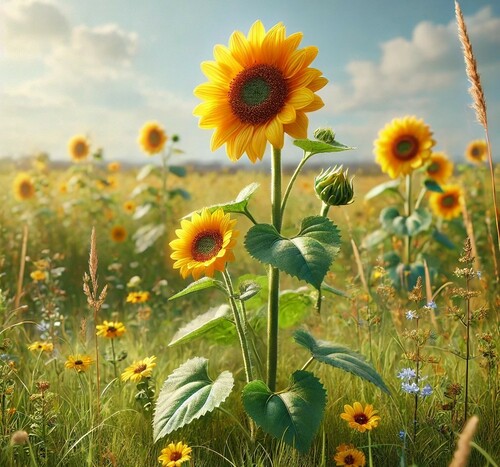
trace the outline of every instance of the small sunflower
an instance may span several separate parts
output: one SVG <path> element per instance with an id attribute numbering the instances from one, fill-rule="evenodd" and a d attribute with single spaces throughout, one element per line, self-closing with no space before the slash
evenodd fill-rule
<path id="1" fill-rule="evenodd" d="M 343 466 L 364 467 L 366 464 L 366 459 L 364 453 L 357 449 L 351 444 L 347 445 L 343 444 L 336 448 L 337 452 L 334 457 L 337 466 Z"/>
<path id="2" fill-rule="evenodd" d="M 68 143 L 68 150 L 69 154 L 73 161 L 78 162 L 85 160 L 88 156 L 90 152 L 90 144 L 87 138 L 83 135 L 74 135 Z"/>
<path id="3" fill-rule="evenodd" d="M 113 172 L 114 173 L 120 171 L 121 167 L 121 165 L 120 163 L 115 161 L 116 162 L 112 162 L 108 163 L 107 168 L 109 172 Z"/>
<path id="4" fill-rule="evenodd" d="M 29 174 L 24 172 L 20 172 L 15 178 L 13 182 L 13 190 L 15 198 L 20 201 L 23 201 L 31 199 L 35 197 L 35 186 L 33 180 Z"/>
<path id="5" fill-rule="evenodd" d="M 457 185 L 445 185 L 447 186 L 442 186 L 443 192 L 441 193 L 434 192 L 430 194 L 429 200 L 429 204 L 434 214 L 446 220 L 450 220 L 460 216 L 462 212 L 462 189 Z"/>
<path id="6" fill-rule="evenodd" d="M 120 322 L 115 322 L 111 321 L 109 322 L 105 320 L 101 325 L 96 326 L 97 331 L 96 335 L 112 339 L 122 336 L 126 331 L 124 324 Z"/>
<path id="7" fill-rule="evenodd" d="M 141 128 L 138 141 L 143 151 L 150 155 L 153 155 L 162 151 L 167 140 L 166 134 L 163 128 L 159 123 L 155 122 L 148 122 Z"/>
<path id="8" fill-rule="evenodd" d="M 61 182 L 59 186 L 59 193 L 64 195 L 68 193 L 68 186 L 66 182 Z"/>
<path id="9" fill-rule="evenodd" d="M 118 225 L 117 225 L 112 228 L 110 233 L 111 237 L 112 240 L 117 243 L 121 243 L 125 241 L 127 237 L 127 231 L 124 226 Z"/>
<path id="10" fill-rule="evenodd" d="M 128 200 L 123 203 L 123 208 L 125 212 L 129 214 L 133 214 L 136 210 L 137 205 L 136 204 L 133 200 Z"/>
<path id="11" fill-rule="evenodd" d="M 465 155 L 468 160 L 476 164 L 480 164 L 487 160 L 488 149 L 487 144 L 485 140 L 474 140 L 469 143 L 466 149 Z"/>
<path id="12" fill-rule="evenodd" d="M 32 280 L 36 282 L 45 281 L 47 277 L 47 273 L 45 271 L 36 269 L 38 270 L 36 270 L 30 273 L 30 278 L 31 276 Z"/>
<path id="13" fill-rule="evenodd" d="M 426 172 L 427 176 L 434 180 L 440 185 L 446 184 L 448 180 L 452 175 L 454 166 L 452 161 L 442 152 L 431 153 L 431 157 L 429 163 L 426 168 Z"/>
<path id="14" fill-rule="evenodd" d="M 284 146 L 284 132 L 295 138 L 307 138 L 308 118 L 305 113 L 320 109 L 324 105 L 322 99 L 314 93 L 324 87 L 328 81 L 322 75 L 322 71 L 309 67 L 319 51 L 312 45 L 298 50 L 303 34 L 298 32 L 286 37 L 285 25 L 278 23 L 267 32 L 259 19 L 251 27 L 247 36 L 236 30 L 229 39 L 229 46 L 216 45 L 214 49 L 214 61 L 202 62 L 201 69 L 210 81 L 199 85 L 193 93 L 204 101 L 195 108 L 193 114 L 200 117 L 199 126 L 206 129 L 214 129 L 211 142 L 212 152 L 226 143 L 226 153 L 232 161 L 237 161 L 245 152 L 252 162 L 262 159 L 268 140 L 276 149 Z"/>
<path id="15" fill-rule="evenodd" d="M 174 269 L 179 269 L 183 279 L 192 274 L 196 281 L 203 274 L 209 277 L 213 277 L 215 271 L 224 271 L 226 262 L 235 260 L 232 250 L 236 243 L 236 238 L 239 233 L 233 229 L 236 221 L 231 219 L 229 214 L 225 215 L 223 209 L 218 209 L 212 213 L 205 208 L 200 214 L 195 213 L 190 220 L 181 220 L 181 229 L 176 230 L 177 239 L 173 240 L 169 245 L 174 250 L 170 257 L 175 260 Z"/>
<path id="16" fill-rule="evenodd" d="M 432 147 L 436 144 L 432 137 L 432 133 L 429 127 L 424 121 L 413 116 L 406 116 L 406 117 L 394 119 L 383 128 L 379 133 L 378 138 L 374 143 L 374 151 L 376 162 L 380 165 L 383 172 L 388 173 L 391 178 L 396 178 L 401 175 L 405 175 L 409 174 L 414 170 L 420 167 L 430 158 Z"/>
<path id="17" fill-rule="evenodd" d="M 87 371 L 92 363 L 93 363 L 93 359 L 88 355 L 72 355 L 68 356 L 64 366 L 68 369 L 75 369 L 79 373 Z"/>
<path id="18" fill-rule="evenodd" d="M 150 293 L 146 291 L 140 291 L 136 292 L 131 292 L 127 295 L 126 302 L 131 303 L 143 303 L 149 300 L 150 296 Z"/>
<path id="19" fill-rule="evenodd" d="M 41 352 L 45 352 L 49 353 L 53 351 L 54 347 L 53 343 L 52 342 L 40 341 L 36 341 L 34 342 L 28 346 L 28 350 L 35 352 L 36 351 Z"/>
<path id="20" fill-rule="evenodd" d="M 363 406 L 358 402 L 354 402 L 353 406 L 347 404 L 343 406 L 345 412 L 340 415 L 342 419 L 347 421 L 350 427 L 362 433 L 367 430 L 371 430 L 379 425 L 380 416 L 376 415 L 378 411 L 373 409 L 373 405 L 367 404 L 363 410 Z"/>
<path id="21" fill-rule="evenodd" d="M 134 363 L 125 369 L 121 375 L 121 381 L 131 381 L 136 383 L 140 382 L 144 378 L 150 378 L 154 367 L 156 366 L 156 356 L 150 356 L 152 357 L 147 357 L 142 360 L 134 362 Z"/>
<path id="22" fill-rule="evenodd" d="M 161 450 L 161 454 L 158 458 L 158 460 L 162 465 L 162 467 L 180 467 L 183 463 L 188 461 L 191 459 L 191 455 L 192 449 L 188 445 L 178 442 L 177 444 L 171 443 L 165 448 Z"/>

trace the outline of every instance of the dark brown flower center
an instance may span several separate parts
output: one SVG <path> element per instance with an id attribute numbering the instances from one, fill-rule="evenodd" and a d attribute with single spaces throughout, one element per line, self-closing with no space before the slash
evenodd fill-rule
<path id="1" fill-rule="evenodd" d="M 147 365 L 145 364 L 141 364 L 134 369 L 134 373 L 138 374 L 143 372 L 143 371 L 147 369 Z"/>
<path id="2" fill-rule="evenodd" d="M 171 453 L 170 460 L 172 461 L 176 461 L 178 460 L 182 457 L 182 453 L 178 451 L 175 451 Z"/>
<path id="3" fill-rule="evenodd" d="M 83 365 L 83 361 L 81 360 L 76 360 L 75 363 L 76 366 L 79 366 Z"/>
<path id="4" fill-rule="evenodd" d="M 74 152 L 77 157 L 82 157 L 86 155 L 87 150 L 87 146 L 84 141 L 79 141 L 74 147 Z"/>
<path id="5" fill-rule="evenodd" d="M 427 170 L 427 172 L 431 174 L 435 174 L 439 172 L 441 167 L 439 163 L 438 162 L 435 162 L 431 163 Z"/>
<path id="6" fill-rule="evenodd" d="M 441 197 L 441 205 L 446 208 L 454 207 L 457 203 L 457 200 L 454 194 L 448 194 Z"/>
<path id="7" fill-rule="evenodd" d="M 208 260 L 214 257 L 219 252 L 222 247 L 223 241 L 223 237 L 219 231 L 205 231 L 203 232 L 199 232 L 195 237 L 192 244 L 192 251 L 191 251 L 193 259 L 200 262 Z"/>
<path id="8" fill-rule="evenodd" d="M 477 146 L 473 146 L 471 152 L 472 156 L 476 158 L 477 158 L 481 157 L 482 153 L 482 152 L 481 148 Z"/>
<path id="9" fill-rule="evenodd" d="M 31 183 L 29 181 L 25 180 L 20 184 L 19 188 L 20 194 L 21 192 L 22 197 L 30 197 L 32 193 L 33 189 L 33 187 Z"/>
<path id="10" fill-rule="evenodd" d="M 411 135 L 402 135 L 394 141 L 393 146 L 393 153 L 396 158 L 403 161 L 412 159 L 416 156 L 419 150 L 419 144 L 418 139 Z"/>
<path id="11" fill-rule="evenodd" d="M 359 414 L 356 414 L 354 417 L 355 422 L 361 425 L 366 424 L 368 421 L 368 417 L 363 413 Z"/>
<path id="12" fill-rule="evenodd" d="M 355 463 L 355 459 L 353 455 L 352 454 L 348 454 L 344 459 L 345 466 L 346 465 L 353 465 Z"/>
<path id="13" fill-rule="evenodd" d="M 149 144 L 153 147 L 156 147 L 160 145 L 162 140 L 162 136 L 159 130 L 157 129 L 152 129 L 151 131 L 150 129 L 148 136 L 148 140 Z"/>
<path id="14" fill-rule="evenodd" d="M 277 68 L 273 66 L 265 64 L 258 64 L 243 70 L 232 80 L 228 95 L 232 111 L 242 122 L 257 125 L 265 123 L 275 117 L 282 109 L 288 96 L 288 85 L 281 71 Z"/>
<path id="15" fill-rule="evenodd" d="M 108 326 L 108 333 L 115 333 L 117 330 L 117 328 L 113 326 Z"/>

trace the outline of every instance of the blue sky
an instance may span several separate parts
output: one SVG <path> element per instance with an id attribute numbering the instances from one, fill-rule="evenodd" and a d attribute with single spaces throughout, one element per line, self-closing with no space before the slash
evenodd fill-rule
<path id="1" fill-rule="evenodd" d="M 177 162 L 227 163 L 224 148 L 212 153 L 209 148 L 211 132 L 199 129 L 191 111 L 198 102 L 192 93 L 193 88 L 206 80 L 199 68 L 201 60 L 212 60 L 212 47 L 218 43 L 227 44 L 230 35 L 235 28 L 246 33 L 255 19 L 261 19 L 267 29 L 280 21 L 286 25 L 288 34 L 298 31 L 305 33 L 302 45 L 317 45 L 320 51 L 313 66 L 322 70 L 331 83 L 319 92 L 325 103 L 325 108 L 310 115 L 310 135 L 317 126 L 332 126 L 340 142 L 357 147 L 356 151 L 342 155 L 342 161 L 373 161 L 372 143 L 379 129 L 394 117 L 410 114 L 423 118 L 432 128 L 437 142 L 436 150 L 444 151 L 457 160 L 462 159 L 465 147 L 470 140 L 485 137 L 482 128 L 475 122 L 454 19 L 454 5 L 452 0 L 382 1 L 356 0 L 220 1 L 120 0 L 2 0 L 0 11 L 0 156 L 18 157 L 44 150 L 55 160 L 67 160 L 66 143 L 76 133 L 88 134 L 94 147 L 103 147 L 106 159 L 143 163 L 145 157 L 136 143 L 139 129 L 146 120 L 158 120 L 169 134 L 179 133 L 184 154 Z M 464 0 L 460 3 L 465 16 L 486 95 L 493 153 L 500 144 L 500 1 Z M 283 155 L 295 160 L 301 155 L 288 138 Z"/>

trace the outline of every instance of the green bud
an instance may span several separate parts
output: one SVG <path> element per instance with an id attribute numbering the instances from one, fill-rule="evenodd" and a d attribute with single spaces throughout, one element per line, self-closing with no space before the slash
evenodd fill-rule
<path id="1" fill-rule="evenodd" d="M 172 140 L 174 143 L 179 141 L 180 140 L 180 136 L 176 134 L 175 133 L 172 137 Z"/>
<path id="2" fill-rule="evenodd" d="M 315 190 L 319 199 L 329 206 L 335 206 L 352 204 L 354 195 L 353 178 L 348 179 L 348 169 L 343 172 L 343 166 L 338 167 L 337 166 L 328 169 L 324 172 L 322 171 L 315 179 Z"/>
<path id="3" fill-rule="evenodd" d="M 318 140 L 324 142 L 328 144 L 332 144 L 335 140 L 335 133 L 332 128 L 319 128 L 314 131 L 314 137 Z"/>

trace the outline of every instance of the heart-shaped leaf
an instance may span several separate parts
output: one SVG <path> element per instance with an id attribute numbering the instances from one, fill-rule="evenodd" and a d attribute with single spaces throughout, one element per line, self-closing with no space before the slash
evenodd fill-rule
<path id="1" fill-rule="evenodd" d="M 212 278 L 208 277 L 204 277 L 191 283 L 185 288 L 181 291 L 174 295 L 169 298 L 169 301 L 189 294 L 195 292 L 209 288 L 215 287 L 221 290 L 227 294 L 227 290 L 222 282 Z"/>
<path id="2" fill-rule="evenodd" d="M 337 152 L 355 149 L 354 147 L 350 147 L 342 144 L 334 140 L 332 143 L 327 143 L 322 141 L 318 141 L 306 139 L 298 139 L 293 141 L 294 145 L 302 149 L 306 152 L 313 154 L 326 153 Z"/>
<path id="3" fill-rule="evenodd" d="M 382 210 L 379 218 L 382 225 L 387 232 L 396 234 L 402 236 L 412 236 L 426 230 L 430 227 L 432 220 L 431 214 L 425 208 L 419 208 L 413 211 L 410 216 L 406 216 L 400 215 L 398 210 L 394 207 L 387 207 Z"/>
<path id="4" fill-rule="evenodd" d="M 181 166 L 169 166 L 168 168 L 169 172 L 173 173 L 174 174 L 179 177 L 185 177 L 187 173 L 187 171 L 185 167 Z"/>
<path id="5" fill-rule="evenodd" d="M 399 193 L 400 180 L 391 180 L 380 184 L 368 191 L 364 198 L 365 200 L 369 200 L 382 194 L 386 192 Z"/>
<path id="6" fill-rule="evenodd" d="M 347 348 L 325 341 L 317 340 L 305 330 L 297 330 L 294 334 L 294 340 L 300 345 L 308 349 L 311 353 L 313 358 L 318 361 L 351 373 L 374 384 L 385 392 L 390 394 L 389 390 L 383 381 L 381 377 L 372 366 L 367 363 L 362 355 Z"/>
<path id="7" fill-rule="evenodd" d="M 310 372 L 299 370 L 291 375 L 290 386 L 287 390 L 276 393 L 271 392 L 265 383 L 259 380 L 253 381 L 246 385 L 243 391 L 243 404 L 248 415 L 266 432 L 292 446 L 301 452 L 306 452 L 309 448 L 323 418 L 326 402 L 326 392 L 319 379 Z"/>
<path id="8" fill-rule="evenodd" d="M 271 224 L 258 224 L 249 229 L 245 238 L 245 246 L 250 255 L 261 262 L 270 265 L 311 284 L 318 290 L 333 260 L 340 248 L 340 236 L 337 227 L 327 218 L 320 216 L 313 216 L 303 219 L 301 226 L 301 230 L 298 235 L 292 238 L 288 238 L 281 236 Z"/>
<path id="9" fill-rule="evenodd" d="M 424 181 L 425 188 L 429 191 L 441 193 L 445 192 L 444 191 L 440 185 L 434 180 L 430 179 L 428 179 Z"/>
<path id="10" fill-rule="evenodd" d="M 208 375 L 208 359 L 196 357 L 187 361 L 173 372 L 164 383 L 159 395 L 156 405 L 153 422 L 154 436 L 155 441 L 162 437 L 202 416 L 220 406 L 229 395 L 234 385 L 233 375 L 227 371 L 222 372 L 216 380 L 212 381 Z"/>

